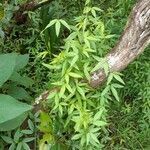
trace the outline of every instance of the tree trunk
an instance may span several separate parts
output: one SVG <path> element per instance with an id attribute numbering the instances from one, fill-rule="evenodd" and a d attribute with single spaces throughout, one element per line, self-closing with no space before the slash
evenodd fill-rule
<path id="1" fill-rule="evenodd" d="M 122 70 L 127 67 L 127 65 L 133 61 L 137 56 L 143 52 L 146 47 L 150 44 L 150 0 L 140 0 L 135 6 L 132 11 L 130 15 L 125 29 L 118 41 L 118 42 L 114 48 L 106 55 L 106 58 L 108 62 L 110 70 L 110 72 L 118 72 Z M 89 84 L 91 87 L 96 88 L 102 84 L 107 78 L 107 77 L 103 69 L 100 69 L 96 71 L 91 75 L 91 80 Z M 49 90 L 42 93 L 36 100 L 34 104 L 34 109 L 38 106 L 41 101 L 46 100 L 48 95 L 54 90 L 60 91 L 58 90 L 60 89 L 53 89 Z"/>
<path id="2" fill-rule="evenodd" d="M 106 58 L 108 62 L 110 70 L 110 72 L 118 72 L 124 69 L 130 63 L 140 54 L 141 54 L 148 45 L 150 42 L 150 0 L 140 0 L 135 6 L 132 11 L 129 18 L 125 29 L 123 33 L 115 47 L 111 50 L 111 52 L 106 55 Z M 94 72 L 91 77 L 90 86 L 94 87 L 95 88 L 102 84 L 106 79 L 107 78 L 105 73 L 103 69 L 99 69 L 99 70 Z"/>

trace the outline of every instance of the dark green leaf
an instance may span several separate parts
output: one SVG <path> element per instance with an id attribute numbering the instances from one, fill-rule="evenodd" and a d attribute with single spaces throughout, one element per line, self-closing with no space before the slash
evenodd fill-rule
<path id="1" fill-rule="evenodd" d="M 27 54 L 23 55 L 18 55 L 16 61 L 16 63 L 15 70 L 19 70 L 25 67 L 27 64 L 29 60 L 29 55 Z"/>
<path id="2" fill-rule="evenodd" d="M 0 124 L 5 122 L 16 118 L 17 117 L 18 117 L 28 111 L 32 109 L 32 106 L 28 105 L 24 103 L 22 103 L 16 100 L 12 97 L 8 95 L 6 95 L 0 94 L 0 116 L 1 114 L 0 120 Z"/>
<path id="3" fill-rule="evenodd" d="M 9 79 L 9 78 L 13 72 L 15 67 L 16 63 L 17 54 L 13 53 L 9 53 L 11 54 L 4 54 L 0 55 L 0 88 L 4 83 L 5 82 Z"/>

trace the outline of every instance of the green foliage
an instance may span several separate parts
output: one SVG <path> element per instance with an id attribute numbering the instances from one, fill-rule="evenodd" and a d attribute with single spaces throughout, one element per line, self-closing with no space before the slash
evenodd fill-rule
<path id="1" fill-rule="evenodd" d="M 112 85 L 109 77 L 105 90 L 98 90 L 96 91 L 90 88 L 87 83 L 82 83 L 81 80 L 83 78 L 89 80 L 90 74 L 94 71 L 100 68 L 104 68 L 107 75 L 109 71 L 108 65 L 104 59 L 95 55 L 96 53 L 101 54 L 102 57 L 105 53 L 105 51 L 99 50 L 100 45 L 106 40 L 113 37 L 112 35 L 106 35 L 104 28 L 104 24 L 96 14 L 97 11 L 102 11 L 96 7 L 91 7 L 86 5 L 81 16 L 75 18 L 76 26 L 70 26 L 72 31 L 65 41 L 65 45 L 61 48 L 64 49 L 52 60 L 50 64 L 44 64 L 47 68 L 55 70 L 51 77 L 51 87 L 59 88 L 59 93 L 55 91 L 55 94 L 49 95 L 48 100 L 48 104 L 51 110 L 49 115 L 52 116 L 50 121 L 52 125 L 59 124 L 59 128 L 52 128 L 49 136 L 53 137 L 53 141 L 46 140 L 53 147 L 54 147 L 61 142 L 56 140 L 63 136 L 63 144 L 67 147 L 72 149 L 76 147 L 76 149 L 98 149 L 104 147 L 103 143 L 100 143 L 100 136 L 104 131 L 107 124 L 106 118 L 107 114 L 106 108 L 108 107 L 108 100 L 113 98 L 110 97 L 111 91 L 116 100 L 120 100 L 116 88 L 123 87 L 118 83 Z M 124 84 L 123 80 L 120 78 L 119 74 L 110 74 L 110 78 L 114 78 L 122 84 Z M 46 28 L 50 27 L 59 20 L 52 20 L 47 26 Z M 47 138 L 47 133 L 40 128 L 40 130 Z M 65 136 L 69 135 L 69 144 Z M 98 60 L 98 64 L 93 69 L 93 66 Z M 41 125 L 45 122 L 41 119 Z M 62 131 L 66 131 L 64 136 Z M 43 136 L 43 140 L 45 139 Z"/>
<path id="2" fill-rule="evenodd" d="M 26 99 L 28 95 L 29 96 L 27 92 L 21 87 L 17 86 L 19 85 L 18 75 L 20 77 L 20 81 L 22 81 L 26 82 L 25 86 L 28 87 L 32 84 L 33 81 L 31 79 L 27 78 L 21 77 L 17 72 L 24 67 L 28 63 L 28 59 L 29 59 L 28 55 L 18 55 L 15 53 L 11 53 L 7 54 L 1 54 L 0 57 L 1 62 L 0 77 L 0 84 L 1 92 L 5 94 L 0 94 L 0 116 L 1 114 L 0 123 L 0 131 L 6 131 L 11 130 L 15 128 L 21 124 L 23 122 L 27 115 L 26 116 L 27 111 L 31 110 L 32 108 L 31 106 L 21 102 L 18 101 L 14 98 L 21 99 Z M 11 126 L 7 126 L 10 122 Z M 23 82 L 21 82 L 21 85 L 23 85 Z M 5 95 L 7 94 L 5 93 L 9 94 L 10 95 Z M 9 81 L 9 82 L 6 81 L 10 80 Z"/>
<path id="3" fill-rule="evenodd" d="M 1 137 L 3 140 L 4 141 L 8 144 L 10 145 L 9 148 L 11 150 L 22 150 L 22 149 L 26 150 L 30 150 L 30 146 L 29 148 L 28 143 L 33 142 L 31 141 L 35 140 L 35 137 L 31 137 L 31 136 L 34 132 L 34 126 L 31 120 L 28 120 L 28 124 L 29 128 L 28 130 L 23 130 L 17 129 L 16 132 L 15 132 L 13 137 L 11 137 L 8 135 L 9 136 L 3 135 Z M 27 137 L 27 135 L 30 135 L 30 137 Z"/>
<path id="4" fill-rule="evenodd" d="M 125 149 L 139 149 L 148 150 L 150 141 L 150 105 L 149 101 L 150 97 L 150 81 L 149 77 L 150 71 L 149 52 L 149 48 L 146 49 L 142 56 L 132 63 L 122 74 L 117 72 L 109 73 L 109 67 L 107 61 L 104 57 L 115 44 L 126 24 L 128 15 L 136 0 L 78 0 L 74 1 L 66 0 L 55 0 L 48 4 L 33 12 L 24 12 L 28 14 L 28 19 L 26 23 L 22 25 L 16 25 L 13 19 L 13 13 L 17 10 L 19 5 L 25 2 L 24 0 L 14 0 L 0 4 L 0 94 L 0 149 L 6 149 L 21 150 L 25 149 L 54 150 L 89 150 L 110 149 L 114 150 Z M 98 89 L 93 89 L 87 84 L 90 80 L 90 75 L 99 68 L 103 68 L 108 78 L 106 83 Z M 51 91 L 46 101 L 44 100 L 38 105 L 35 111 L 40 110 L 40 117 L 37 113 L 28 115 L 28 111 L 32 109 L 32 100 L 39 96 L 46 89 L 50 89 Z M 35 81 L 33 86 L 32 78 Z"/>

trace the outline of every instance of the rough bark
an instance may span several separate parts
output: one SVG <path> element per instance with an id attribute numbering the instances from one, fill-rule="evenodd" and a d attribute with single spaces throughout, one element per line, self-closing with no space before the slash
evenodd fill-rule
<path id="1" fill-rule="evenodd" d="M 118 42 L 114 48 L 106 55 L 106 58 L 108 62 L 110 70 L 110 72 L 117 72 L 122 70 L 127 67 L 127 65 L 133 61 L 137 56 L 141 54 L 144 50 L 150 43 L 150 0 L 140 0 L 135 6 L 132 11 L 129 18 L 125 29 L 118 41 Z M 99 70 L 94 72 L 91 76 L 90 86 L 94 88 L 95 88 L 101 85 L 107 78 L 107 77 L 103 69 L 99 69 Z M 48 95 L 55 90 L 59 91 L 58 87 L 53 89 L 49 90 L 42 93 L 36 100 L 33 107 L 38 109 L 37 105 L 38 106 L 39 106 L 41 101 L 46 100 Z"/>
<path id="2" fill-rule="evenodd" d="M 137 56 L 143 52 L 146 47 L 150 44 L 150 0 L 140 0 L 135 6 L 132 11 L 129 18 L 125 29 L 123 33 L 115 47 L 111 50 L 111 52 L 106 55 L 106 59 L 107 59 L 109 65 L 110 71 L 111 72 L 117 71 L 118 72 L 122 70 L 127 67 L 127 65 L 133 61 Z M 90 86 L 94 87 L 95 88 L 102 84 L 106 79 L 107 78 L 105 73 L 103 69 L 99 69 L 99 70 L 93 73 L 91 77 Z"/>

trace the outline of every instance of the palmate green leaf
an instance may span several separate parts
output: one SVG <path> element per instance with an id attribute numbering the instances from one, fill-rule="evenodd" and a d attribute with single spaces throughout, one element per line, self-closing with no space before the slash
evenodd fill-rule
<path id="1" fill-rule="evenodd" d="M 57 19 L 53 19 L 55 20 L 50 21 L 48 25 L 47 25 L 43 31 L 40 32 L 42 33 L 48 28 L 55 24 L 57 21 Z"/>
<path id="2" fill-rule="evenodd" d="M 67 22 L 61 19 L 59 21 L 67 28 L 70 30 L 70 27 Z"/>
<path id="3" fill-rule="evenodd" d="M 121 77 L 117 74 L 114 74 L 113 77 L 118 81 L 123 84 L 125 84 Z"/>
<path id="4" fill-rule="evenodd" d="M 0 124 L 1 124 L 7 121 L 14 119 L 19 116 L 23 114 L 32 109 L 32 106 L 29 105 L 18 101 L 16 100 L 12 97 L 8 95 L 0 94 Z"/>
<path id="5" fill-rule="evenodd" d="M 10 54 L 1 54 L 0 57 L 0 87 L 7 81 L 13 72 L 16 65 L 16 62 L 17 54 L 13 53 L 8 53 Z"/>

